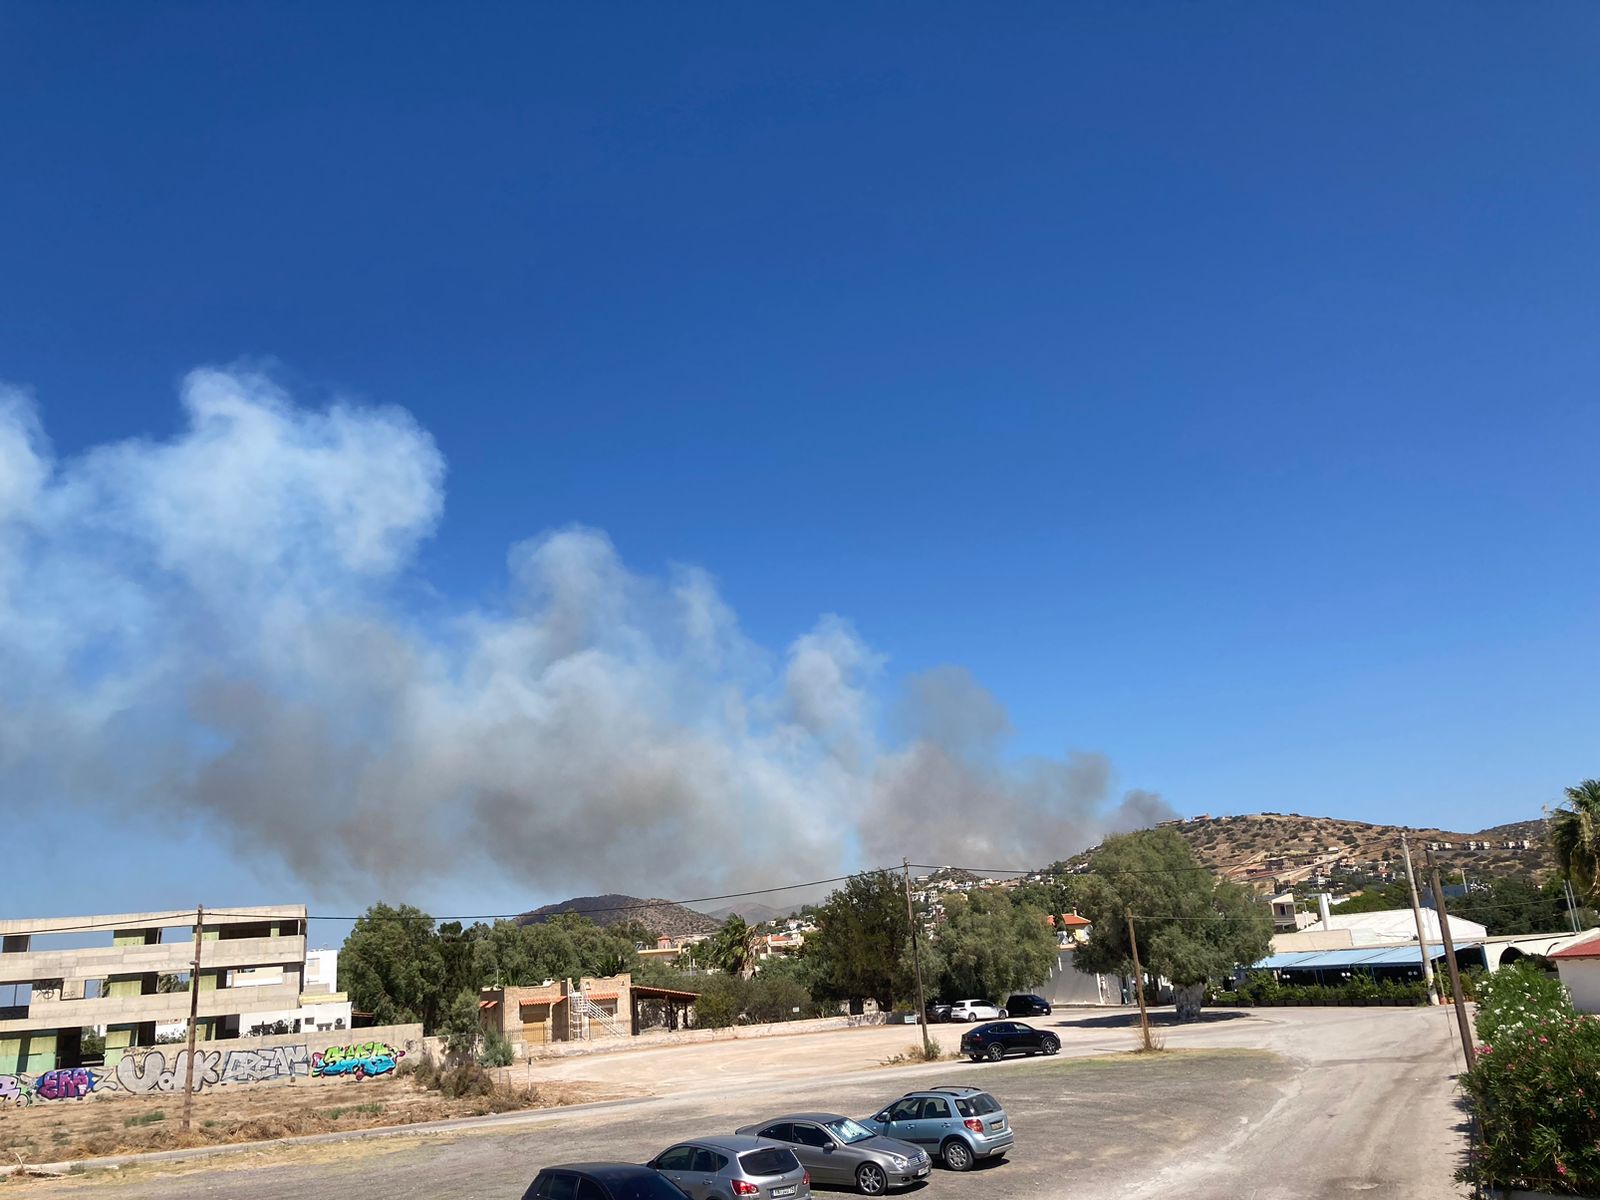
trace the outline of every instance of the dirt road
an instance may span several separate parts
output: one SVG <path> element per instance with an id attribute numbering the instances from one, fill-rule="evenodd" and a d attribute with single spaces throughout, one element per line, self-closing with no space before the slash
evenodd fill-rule
<path id="1" fill-rule="evenodd" d="M 981 1082 L 1007 1105 L 1019 1142 L 1009 1161 L 962 1177 L 937 1171 L 928 1189 L 985 1200 L 1090 1194 L 1269 1200 L 1342 1197 L 1361 1190 L 1431 1200 L 1464 1195 L 1449 1179 L 1466 1147 L 1453 1097 L 1459 1050 L 1450 1039 L 1449 1013 L 1418 1009 L 1282 1009 L 1212 1013 L 1204 1025 L 1163 1030 L 1170 1055 L 1105 1059 L 1069 1058 L 1126 1049 L 1131 1043 L 1126 1014 L 1060 1014 L 1043 1022 L 1060 1028 L 1065 1046 L 1062 1059 L 861 1070 L 862 1061 L 903 1048 L 908 1030 L 878 1030 L 854 1043 L 852 1069 L 827 1065 L 859 1031 L 833 1035 L 826 1051 L 809 1037 L 602 1056 L 558 1064 L 591 1080 L 618 1073 L 664 1095 L 593 1110 L 566 1110 L 479 1122 L 427 1134 L 270 1150 L 188 1165 L 125 1170 L 113 1185 L 91 1179 L 18 1185 L 18 1195 L 155 1197 L 254 1195 L 287 1199 L 369 1194 L 401 1199 L 464 1196 L 517 1198 L 541 1163 L 596 1157 L 642 1160 L 676 1138 L 734 1126 L 788 1108 L 825 1108 L 861 1115 L 910 1087 L 937 1082 Z"/>

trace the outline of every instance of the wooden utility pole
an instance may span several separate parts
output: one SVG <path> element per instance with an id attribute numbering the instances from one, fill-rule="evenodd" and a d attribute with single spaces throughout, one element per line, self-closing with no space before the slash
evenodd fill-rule
<path id="1" fill-rule="evenodd" d="M 1410 893 L 1411 905 L 1415 921 L 1422 961 L 1423 976 L 1428 990 L 1428 1004 L 1435 1004 L 1434 979 L 1423 917 L 1421 910 L 1409 847 L 1406 835 L 1402 832 L 1401 837 L 1403 856 Z"/>
<path id="2" fill-rule="evenodd" d="M 917 995 L 919 1022 L 925 1056 L 931 1060 L 935 1055 L 928 1029 L 927 1012 L 921 968 L 917 929 L 912 900 L 908 858 L 903 858 L 904 881 L 908 920 L 908 927 L 911 944 Z"/>
<path id="3" fill-rule="evenodd" d="M 1155 1048 L 1150 1029 L 1144 991 L 1142 971 L 1138 952 L 1134 922 L 1131 912 L 1125 912 L 1134 972 L 1134 985 L 1138 1002 L 1143 1050 L 1152 1052 Z"/>
<path id="4" fill-rule="evenodd" d="M 191 1126 L 199 994 L 199 977 L 201 960 L 204 906 L 197 906 L 196 913 L 190 983 L 190 1009 L 187 1042 L 185 1092 L 182 1114 L 182 1130 L 187 1133 Z"/>
<path id="5" fill-rule="evenodd" d="M 1469 1073 L 1474 1069 L 1476 1061 L 1474 1042 L 1466 1009 L 1452 937 L 1446 912 L 1443 890 L 1431 847 L 1426 850 L 1432 888 L 1440 923 L 1442 940 L 1446 955 L 1446 962 L 1455 1006 L 1458 1025 L 1463 1045 L 1466 1066 Z"/>

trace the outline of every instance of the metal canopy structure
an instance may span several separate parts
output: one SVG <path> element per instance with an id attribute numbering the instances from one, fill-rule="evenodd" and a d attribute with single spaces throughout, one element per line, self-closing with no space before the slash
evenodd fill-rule
<path id="1" fill-rule="evenodd" d="M 1422 957 L 1418 945 L 1407 945 L 1274 954 L 1252 965 L 1247 970 L 1265 970 L 1288 975 L 1292 979 L 1310 977 L 1321 983 L 1331 975 L 1331 982 L 1342 982 L 1358 972 L 1370 975 L 1421 977 Z M 1457 962 L 1465 966 L 1486 966 L 1482 942 L 1468 942 L 1456 945 Z M 1429 959 L 1436 962 L 1445 959 L 1444 947 L 1429 945 Z"/>

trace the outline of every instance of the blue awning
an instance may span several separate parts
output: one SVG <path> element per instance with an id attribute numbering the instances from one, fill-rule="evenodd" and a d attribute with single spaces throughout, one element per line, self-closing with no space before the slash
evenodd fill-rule
<path id="1" fill-rule="evenodd" d="M 1379 948 L 1349 949 L 1274 954 L 1252 965 L 1251 970 L 1307 970 L 1421 966 L 1421 953 L 1415 944 Z M 1429 958 L 1434 961 L 1443 960 L 1445 953 L 1442 946 L 1430 942 Z M 1456 945 L 1456 953 L 1481 947 L 1481 943 L 1471 942 Z"/>

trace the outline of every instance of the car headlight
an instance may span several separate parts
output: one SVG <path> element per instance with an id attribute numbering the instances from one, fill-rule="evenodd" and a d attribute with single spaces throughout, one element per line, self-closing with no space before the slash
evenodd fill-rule
<path id="1" fill-rule="evenodd" d="M 896 1154 L 890 1154 L 890 1158 L 896 1169 L 903 1170 L 908 1166 L 908 1159 L 903 1156 Z"/>

